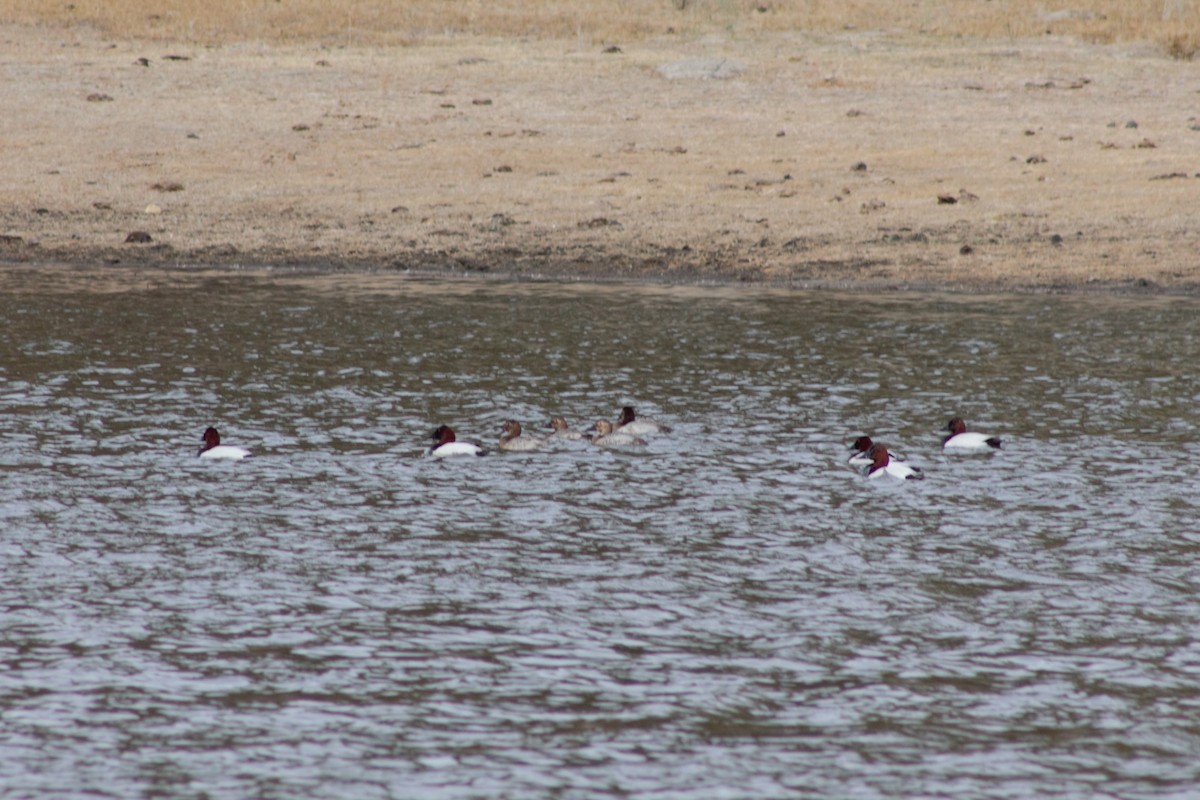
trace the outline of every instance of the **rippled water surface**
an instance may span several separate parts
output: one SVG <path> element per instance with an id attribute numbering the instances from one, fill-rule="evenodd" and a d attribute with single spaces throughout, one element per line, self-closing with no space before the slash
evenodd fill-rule
<path id="1" fill-rule="evenodd" d="M 1165 298 L 874 296 L 717 289 L 424 281 L 404 278 L 8 270 L 0 278 L 0 794 L 16 797 L 394 798 L 1195 797 L 1200 785 L 1200 525 L 1197 521 L 1198 300 Z M 628 404 L 675 427 L 635 454 L 570 444 L 544 453 L 437 461 L 422 456 L 437 423 L 491 444 L 506 417 L 535 429 L 557 413 L 582 428 Z M 870 432 L 926 471 L 924 482 L 867 481 L 845 464 L 847 441 Z M 954 413 L 1006 440 L 996 455 L 944 456 L 938 431 Z M 200 462 L 199 435 L 208 424 L 256 454 L 245 462 Z"/>

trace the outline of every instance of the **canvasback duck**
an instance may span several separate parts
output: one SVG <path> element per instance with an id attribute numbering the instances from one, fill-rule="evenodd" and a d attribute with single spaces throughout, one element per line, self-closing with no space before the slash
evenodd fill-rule
<path id="1" fill-rule="evenodd" d="M 671 428 L 667 425 L 644 419 L 637 419 L 633 406 L 624 406 L 621 411 L 615 428 L 617 432 L 635 436 L 639 435 L 671 432 Z"/>
<path id="2" fill-rule="evenodd" d="M 454 430 L 447 425 L 441 425 L 430 434 L 435 443 L 427 450 L 430 456 L 438 458 L 466 455 L 482 456 L 486 454 L 485 450 L 477 444 L 465 441 L 461 442 L 457 441 Z"/>
<path id="3" fill-rule="evenodd" d="M 547 440 L 543 437 L 523 433 L 521 424 L 515 420 L 509 419 L 503 423 L 498 449 L 510 452 L 527 452 L 541 449 L 547 444 Z"/>
<path id="4" fill-rule="evenodd" d="M 853 466 L 860 467 L 873 464 L 873 453 L 870 451 L 874 444 L 873 440 L 868 436 L 863 435 L 856 438 L 849 446 L 852 452 L 848 459 L 848 463 Z M 901 462 L 906 460 L 903 456 L 889 451 L 890 458 Z"/>
<path id="5" fill-rule="evenodd" d="M 579 440 L 588 438 L 585 433 L 571 429 L 563 416 L 555 416 L 549 421 L 549 426 L 553 431 L 548 437 L 553 440 Z"/>
<path id="6" fill-rule="evenodd" d="M 866 477 L 873 479 L 885 476 L 897 479 L 922 480 L 924 476 L 920 469 L 908 465 L 891 456 L 883 443 L 874 443 L 867 452 L 871 455 L 872 461 L 871 465 L 865 468 Z"/>
<path id="7" fill-rule="evenodd" d="M 854 466 L 865 466 L 872 463 L 873 460 L 869 453 L 874 443 L 870 437 L 864 435 L 856 438 L 849 446 L 852 451 L 848 459 L 848 463 Z"/>
<path id="8" fill-rule="evenodd" d="M 943 439 L 943 449 L 952 449 L 992 450 L 1001 448 L 1002 441 L 999 437 L 989 436 L 983 433 L 968 431 L 964 420 L 959 417 L 955 417 L 950 420 L 945 429 L 951 434 Z"/>
<path id="9" fill-rule="evenodd" d="M 204 432 L 202 436 L 203 445 L 198 452 L 199 457 L 209 459 L 222 459 L 239 460 L 252 456 L 249 451 L 239 447 L 220 444 L 220 435 L 216 428 L 209 426 Z"/>
<path id="10" fill-rule="evenodd" d="M 599 420 L 595 425 L 596 434 L 591 439 L 591 443 L 598 446 L 616 448 L 644 447 L 647 443 L 641 438 L 619 430 L 614 430 L 612 423 L 606 420 Z"/>

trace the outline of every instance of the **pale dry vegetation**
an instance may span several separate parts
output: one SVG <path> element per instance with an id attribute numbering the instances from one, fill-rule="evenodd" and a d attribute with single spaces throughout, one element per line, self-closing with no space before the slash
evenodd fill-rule
<path id="1" fill-rule="evenodd" d="M 1156 43 L 1174 58 L 1191 59 L 1200 46 L 1200 5 L 1192 0 L 914 0 L 609 0 L 406 0 L 59 0 L 0 0 L 0 22 L 62 26 L 87 25 L 110 37 L 208 43 L 251 40 L 274 42 L 319 42 L 331 45 L 409 44 L 436 37 L 460 35 L 582 40 L 589 43 L 629 41 L 664 35 L 695 35 L 715 31 L 747 36 L 762 32 L 881 29 L 946 36 L 997 38 L 1061 35 L 1098 43 L 1138 40 Z"/>
<path id="2" fill-rule="evenodd" d="M 789 285 L 1008 288 L 1159 286 L 1200 293 L 1194 222 L 1200 118 L 1195 104 L 1200 0 L 807 0 L 492 0 L 341 0 L 0 0 L 0 82 L 7 87 L 0 125 L 0 262 L 311 266 L 552 276 L 772 282 Z"/>

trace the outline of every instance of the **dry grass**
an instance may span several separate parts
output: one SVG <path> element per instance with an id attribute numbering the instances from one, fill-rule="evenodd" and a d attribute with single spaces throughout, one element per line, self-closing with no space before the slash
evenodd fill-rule
<path id="1" fill-rule="evenodd" d="M 1175 58 L 1192 58 L 1200 41 L 1200 5 L 1190 0 L 1017 0 L 986 2 L 978 0 L 918 0 L 900 5 L 892 0 L 589 0 L 405 0 L 74 0 L 0 0 L 0 22 L 58 26 L 89 25 L 108 37 L 206 43 L 251 40 L 273 42 L 319 42 L 331 45 L 403 44 L 455 34 L 614 42 L 674 34 L 691 35 L 720 31 L 742 36 L 766 31 L 827 31 L 882 28 L 947 36 L 1003 38 L 1054 34 L 1100 43 L 1135 40 L 1154 42 Z"/>

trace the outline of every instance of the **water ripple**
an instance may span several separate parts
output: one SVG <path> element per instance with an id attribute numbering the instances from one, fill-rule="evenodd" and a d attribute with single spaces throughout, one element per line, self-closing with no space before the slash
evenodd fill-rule
<path id="1" fill-rule="evenodd" d="M 0 301 L 0 404 L 9 423 L 0 479 L 0 665 L 0 783 L 19 796 L 558 797 L 1188 796 L 1196 782 L 1200 662 L 1196 516 L 1194 301 L 1177 299 L 858 297 L 721 290 L 434 283 L 383 277 L 163 276 L 116 291 L 36 284 L 12 272 Z M 433 426 L 444 421 L 490 445 L 509 416 L 534 430 L 559 413 L 581 428 L 629 403 L 676 428 L 636 454 L 569 445 L 541 454 L 440 461 L 422 457 Z M 847 441 L 863 431 L 883 439 L 927 472 L 924 482 L 868 482 L 845 464 Z M 980 457 L 943 454 L 939 432 L 952 412 L 1006 437 L 1005 450 Z M 255 450 L 245 463 L 204 463 L 195 458 L 203 426 L 218 423 L 226 440 Z M 202 318 L 191 312 L 197 282 L 212 298 Z"/>

